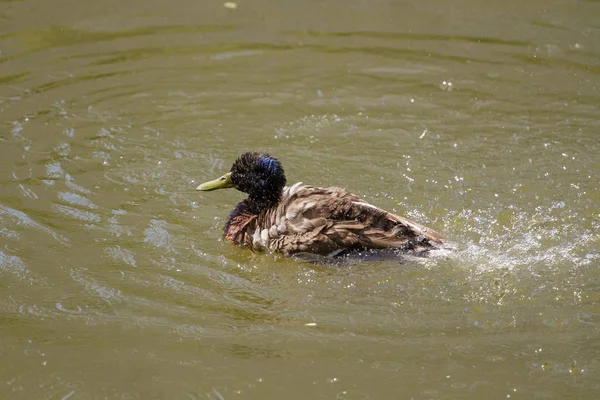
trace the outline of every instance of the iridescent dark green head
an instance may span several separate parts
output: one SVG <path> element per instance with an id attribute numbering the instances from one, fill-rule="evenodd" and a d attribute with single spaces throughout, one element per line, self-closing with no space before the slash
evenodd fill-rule
<path id="1" fill-rule="evenodd" d="M 258 212 L 263 209 L 268 208 L 278 203 L 281 197 L 283 189 L 286 184 L 286 177 L 281 163 L 275 158 L 266 153 L 250 152 L 245 152 L 232 165 L 230 172 L 215 180 L 201 184 L 196 189 L 200 191 L 208 191 L 232 187 L 248 194 L 248 201 L 253 209 Z"/>

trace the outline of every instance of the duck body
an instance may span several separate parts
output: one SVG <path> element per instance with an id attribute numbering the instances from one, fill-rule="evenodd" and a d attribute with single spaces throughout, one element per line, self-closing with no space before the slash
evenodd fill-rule
<path id="1" fill-rule="evenodd" d="M 230 173 L 216 180 L 199 186 L 197 190 L 212 190 L 224 187 L 235 187 L 249 193 L 249 197 L 238 203 L 230 215 L 224 227 L 224 239 L 260 251 L 270 251 L 291 255 L 299 253 L 311 253 L 323 255 L 335 255 L 354 250 L 383 249 L 397 249 L 419 253 L 424 253 L 443 244 L 444 237 L 435 231 L 408 219 L 383 210 L 338 187 L 324 188 L 304 185 L 300 182 L 290 186 L 285 186 L 285 176 L 279 162 L 271 156 L 259 153 L 244 153 L 234 164 Z"/>

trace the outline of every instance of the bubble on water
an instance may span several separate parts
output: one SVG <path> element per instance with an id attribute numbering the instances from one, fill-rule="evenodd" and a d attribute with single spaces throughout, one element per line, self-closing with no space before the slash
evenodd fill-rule
<path id="1" fill-rule="evenodd" d="M 442 90 L 447 91 L 452 91 L 454 87 L 453 83 L 451 81 L 447 81 L 443 80 L 440 86 Z"/>

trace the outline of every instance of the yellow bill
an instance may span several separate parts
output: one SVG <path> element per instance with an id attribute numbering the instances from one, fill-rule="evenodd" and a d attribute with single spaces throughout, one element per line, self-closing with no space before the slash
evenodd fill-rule
<path id="1" fill-rule="evenodd" d="M 210 191 L 220 189 L 230 188 L 235 187 L 231 181 L 231 174 L 230 172 L 217 179 L 203 183 L 196 188 L 197 191 Z"/>

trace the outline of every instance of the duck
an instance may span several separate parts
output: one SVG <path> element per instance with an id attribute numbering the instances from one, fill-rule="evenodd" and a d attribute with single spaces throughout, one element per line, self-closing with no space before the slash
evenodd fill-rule
<path id="1" fill-rule="evenodd" d="M 301 182 L 288 186 L 283 166 L 277 158 L 263 152 L 245 152 L 235 160 L 229 172 L 217 179 L 200 184 L 195 190 L 204 192 L 229 188 L 234 188 L 247 194 L 247 198 L 237 204 L 226 220 L 223 231 L 223 238 L 235 244 L 249 247 L 252 251 L 273 252 L 289 256 L 304 253 L 334 257 L 357 251 L 395 249 L 423 256 L 431 250 L 441 247 L 445 240 L 440 233 L 406 218 L 384 210 L 363 200 L 359 196 L 339 187 L 320 187 L 305 185 Z"/>

